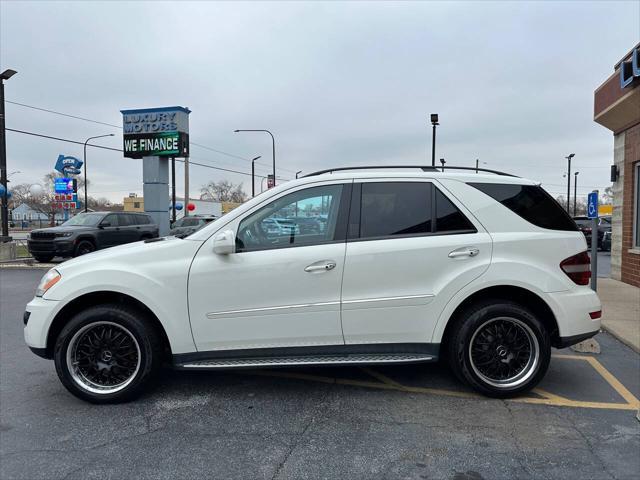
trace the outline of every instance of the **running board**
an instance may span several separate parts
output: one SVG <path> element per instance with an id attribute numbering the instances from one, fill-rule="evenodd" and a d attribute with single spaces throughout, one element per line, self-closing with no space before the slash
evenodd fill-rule
<path id="1" fill-rule="evenodd" d="M 275 357 L 243 358 L 224 358 L 194 361 L 180 364 L 175 364 L 175 368 L 182 369 L 220 369 L 243 368 L 299 366 L 318 366 L 364 364 L 401 364 L 431 362 L 436 360 L 436 356 L 421 354 L 399 354 L 356 354 L 334 355 L 295 356 Z"/>

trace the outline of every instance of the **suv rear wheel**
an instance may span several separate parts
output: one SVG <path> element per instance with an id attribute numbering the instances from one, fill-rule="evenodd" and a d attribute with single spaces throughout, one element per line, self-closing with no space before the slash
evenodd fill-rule
<path id="1" fill-rule="evenodd" d="M 548 368 L 551 352 L 550 337 L 544 325 L 533 312 L 521 305 L 504 300 L 488 300 L 471 305 L 457 317 L 447 345 L 450 366 L 457 377 L 485 395 L 501 398 L 510 397 L 531 389 L 542 379 Z"/>
<path id="2" fill-rule="evenodd" d="M 162 359 L 162 343 L 158 333 L 142 314 L 131 308 L 113 304 L 92 307 L 75 315 L 62 330 L 55 343 L 54 358 L 57 373 L 64 386 L 75 396 L 94 403 L 115 403 L 131 400 L 141 393 L 144 387 L 152 378 L 160 366 Z"/>

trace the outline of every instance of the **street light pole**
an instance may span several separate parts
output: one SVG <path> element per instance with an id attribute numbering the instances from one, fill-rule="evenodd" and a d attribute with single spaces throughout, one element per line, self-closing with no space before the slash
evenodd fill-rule
<path id="1" fill-rule="evenodd" d="M 440 124 L 438 122 L 439 118 L 437 113 L 430 115 L 430 118 L 432 126 L 432 166 L 435 167 L 435 155 L 436 135 L 436 126 Z"/>
<path id="2" fill-rule="evenodd" d="M 255 161 L 262 157 L 260 156 L 256 156 L 258 157 L 253 158 L 251 162 L 251 171 L 252 191 L 252 198 L 255 197 L 255 184 L 254 180 L 255 176 Z"/>
<path id="3" fill-rule="evenodd" d="M 577 192 L 577 177 L 580 172 L 578 171 L 577 170 L 574 174 L 574 190 L 573 209 L 573 215 L 575 218 L 576 214 L 576 210 Z"/>
<path id="4" fill-rule="evenodd" d="M 105 134 L 107 135 L 102 135 L 90 137 L 84 142 L 83 157 L 84 181 L 84 212 L 86 213 L 88 210 L 88 193 L 87 174 L 86 151 L 87 144 L 90 140 L 100 138 L 114 136 L 114 134 Z"/>
<path id="5" fill-rule="evenodd" d="M 1 216 L 2 216 L 1 227 L 0 243 L 12 241 L 9 236 L 8 211 L 8 192 L 6 146 L 5 106 L 4 91 L 4 81 L 7 80 L 17 73 L 15 70 L 7 69 L 0 74 L 0 182 L 4 189 L 4 194 L 2 195 Z"/>
<path id="6" fill-rule="evenodd" d="M 262 132 L 267 133 L 271 136 L 272 142 L 272 149 L 273 175 L 274 187 L 276 183 L 276 162 L 275 143 L 275 139 L 273 135 L 269 130 L 263 129 L 236 129 L 233 133 L 244 132 Z"/>
<path id="7" fill-rule="evenodd" d="M 564 158 L 566 158 L 568 162 L 567 179 L 567 206 L 566 210 L 569 215 L 570 213 L 570 189 L 571 183 L 570 179 L 571 173 L 571 160 L 575 155 L 576 154 L 572 153 L 566 157 Z"/>

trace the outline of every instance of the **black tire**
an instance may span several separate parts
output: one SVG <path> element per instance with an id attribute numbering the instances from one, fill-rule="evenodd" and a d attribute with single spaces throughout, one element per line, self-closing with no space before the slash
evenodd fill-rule
<path id="1" fill-rule="evenodd" d="M 55 256 L 48 256 L 50 255 L 45 256 L 39 255 L 33 255 L 34 259 L 39 262 L 43 263 L 47 263 L 51 261 L 54 257 Z"/>
<path id="2" fill-rule="evenodd" d="M 76 246 L 74 254 L 74 258 L 75 257 L 90 253 L 96 250 L 95 246 L 91 241 L 87 240 L 81 240 Z"/>
<path id="3" fill-rule="evenodd" d="M 493 299 L 475 303 L 456 316 L 446 346 L 449 366 L 459 379 L 484 395 L 497 398 L 506 398 L 516 396 L 535 387 L 544 376 L 548 368 L 551 354 L 551 345 L 549 333 L 543 324 L 531 310 L 519 304 L 502 299 Z"/>
<path id="4" fill-rule="evenodd" d="M 142 313 L 130 307 L 113 304 L 105 304 L 91 307 L 75 315 L 62 330 L 56 340 L 54 351 L 54 361 L 57 373 L 64 386 L 75 396 L 92 403 L 117 403 L 129 401 L 141 394 L 145 387 L 149 385 L 162 365 L 163 347 L 160 334 Z M 79 361 L 81 366 L 72 369 L 71 365 Z M 87 345 L 91 346 L 87 355 Z M 103 330 L 103 336 L 98 335 Z"/>

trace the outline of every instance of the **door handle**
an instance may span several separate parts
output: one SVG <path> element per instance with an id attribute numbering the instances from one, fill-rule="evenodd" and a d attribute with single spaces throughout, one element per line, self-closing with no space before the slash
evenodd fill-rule
<path id="1" fill-rule="evenodd" d="M 336 262 L 330 260 L 328 261 L 322 261 L 316 262 L 308 266 L 303 271 L 308 272 L 328 271 L 334 269 L 336 266 Z"/>
<path id="2" fill-rule="evenodd" d="M 472 257 L 476 257 L 479 253 L 479 249 L 475 247 L 463 247 L 452 251 L 447 255 L 451 258 L 466 257 L 464 256 Z"/>

